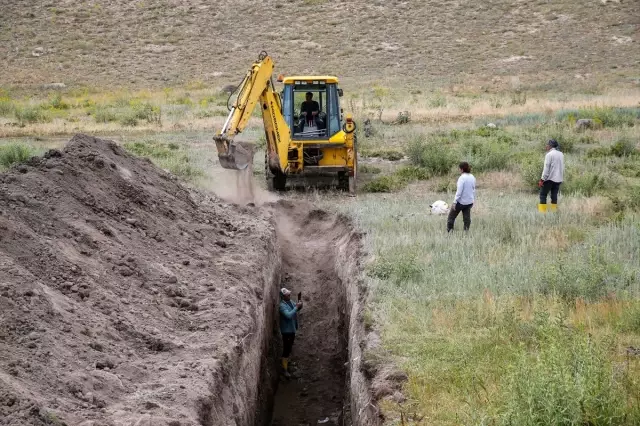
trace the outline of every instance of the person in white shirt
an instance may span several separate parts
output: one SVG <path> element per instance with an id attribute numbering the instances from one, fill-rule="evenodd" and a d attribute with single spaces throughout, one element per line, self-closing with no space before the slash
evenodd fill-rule
<path id="1" fill-rule="evenodd" d="M 464 230 L 468 232 L 471 222 L 471 209 L 473 205 L 475 197 L 475 193 L 476 179 L 471 173 L 470 165 L 466 162 L 460 162 L 459 167 L 462 175 L 458 178 L 456 195 L 451 209 L 448 216 L 447 225 L 447 232 L 451 232 L 454 228 L 455 221 L 459 213 L 462 212 L 463 218 Z"/>
<path id="2" fill-rule="evenodd" d="M 539 184 L 540 192 L 539 196 L 540 200 L 538 206 L 538 211 L 542 213 L 547 213 L 547 195 L 551 192 L 551 212 L 557 212 L 557 199 L 560 186 L 563 182 L 564 168 L 564 158 L 563 153 L 558 150 L 558 142 L 552 139 L 547 142 L 546 147 L 547 153 L 545 157 L 544 165 L 542 175 Z"/>

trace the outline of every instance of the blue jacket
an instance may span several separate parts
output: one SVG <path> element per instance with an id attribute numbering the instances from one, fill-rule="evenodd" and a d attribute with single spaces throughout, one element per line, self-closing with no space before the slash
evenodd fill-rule
<path id="1" fill-rule="evenodd" d="M 295 303 L 293 301 L 289 301 L 281 300 L 279 305 L 280 317 L 280 329 L 281 333 L 295 333 L 298 327 L 297 316 L 297 312 L 298 310 Z"/>

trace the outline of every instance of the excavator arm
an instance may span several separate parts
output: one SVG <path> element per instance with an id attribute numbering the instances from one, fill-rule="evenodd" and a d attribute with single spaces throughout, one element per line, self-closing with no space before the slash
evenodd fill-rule
<path id="1" fill-rule="evenodd" d="M 240 84 L 238 93 L 223 127 L 219 133 L 214 136 L 219 159 L 223 168 L 240 170 L 245 169 L 252 163 L 254 151 L 252 144 L 244 142 L 235 141 L 235 136 L 244 130 L 256 106 L 260 103 L 267 143 L 267 155 L 269 166 L 273 173 L 286 173 L 288 159 L 287 155 L 290 138 L 290 133 L 282 113 L 282 106 L 279 94 L 274 89 L 271 78 L 274 66 L 271 58 L 264 51 L 252 66 Z"/>

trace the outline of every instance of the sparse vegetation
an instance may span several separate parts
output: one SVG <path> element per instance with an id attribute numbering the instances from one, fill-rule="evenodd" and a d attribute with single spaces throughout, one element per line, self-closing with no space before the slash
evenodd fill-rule
<path id="1" fill-rule="evenodd" d="M 20 143 L 8 143 L 10 144 L 0 145 L 0 169 L 4 168 L 8 168 L 15 164 L 24 162 L 37 153 L 28 145 Z"/>
<path id="2" fill-rule="evenodd" d="M 176 143 L 168 143 L 160 142 L 150 139 L 131 142 L 124 143 L 125 148 L 130 152 L 136 155 L 149 158 L 153 160 L 155 164 L 188 181 L 196 179 L 204 174 L 202 169 L 194 165 L 188 151 Z"/>

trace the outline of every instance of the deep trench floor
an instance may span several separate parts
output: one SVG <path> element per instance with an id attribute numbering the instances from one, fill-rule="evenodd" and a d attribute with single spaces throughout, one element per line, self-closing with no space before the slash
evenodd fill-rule
<path id="1" fill-rule="evenodd" d="M 335 248 L 326 233 L 321 232 L 322 224 L 310 226 L 299 218 L 283 216 L 278 221 L 279 234 L 283 244 L 283 285 L 292 291 L 292 300 L 296 301 L 298 292 L 302 292 L 303 307 L 298 316 L 299 327 L 290 358 L 290 370 L 292 377 L 288 379 L 281 375 L 273 409 L 272 426 L 333 425 L 343 425 L 348 411 L 346 395 L 347 377 L 347 331 L 345 323 L 345 313 L 344 292 L 333 268 L 333 259 Z"/>

